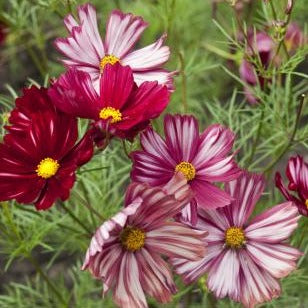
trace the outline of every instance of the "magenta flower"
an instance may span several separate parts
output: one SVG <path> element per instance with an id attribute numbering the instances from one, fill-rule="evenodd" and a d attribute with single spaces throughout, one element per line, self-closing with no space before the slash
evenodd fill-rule
<path id="1" fill-rule="evenodd" d="M 225 189 L 235 199 L 230 206 L 213 210 L 200 209 L 196 230 L 209 230 L 208 243 L 208 254 L 200 261 L 188 261 L 184 259 L 174 258 L 172 261 L 178 274 L 182 275 L 186 283 L 191 283 L 206 273 L 208 273 L 207 286 L 219 299 L 228 296 L 235 301 L 240 302 L 246 307 L 252 307 L 256 304 L 278 297 L 281 291 L 278 279 L 286 276 L 296 268 L 296 260 L 301 256 L 301 252 L 285 243 L 297 225 L 299 216 L 296 208 L 291 201 L 277 205 L 258 215 L 248 222 L 257 201 L 260 197 L 264 188 L 264 181 L 262 177 L 257 175 L 251 175 L 245 172 L 238 179 L 227 184 Z"/>
<path id="2" fill-rule="evenodd" d="M 264 32 L 257 32 L 256 34 L 252 33 L 248 36 L 249 42 L 247 52 L 248 55 L 252 56 L 253 54 L 260 59 L 262 66 L 266 69 L 270 63 L 273 57 L 274 47 L 274 43 L 270 36 Z M 264 88 L 265 81 L 264 77 L 260 76 L 257 72 L 253 64 L 249 62 L 244 58 L 240 66 L 240 77 L 248 86 L 244 88 L 244 92 L 247 99 L 252 105 L 258 102 L 257 98 L 253 94 L 249 87 L 255 87 L 259 84 L 262 90 L 263 86 Z"/>
<path id="3" fill-rule="evenodd" d="M 50 96 L 59 109 L 68 114 L 75 116 L 92 120 L 96 128 L 98 128 L 103 137 L 107 132 L 118 137 L 132 139 L 137 133 L 148 125 L 150 120 L 155 118 L 160 115 L 169 102 L 169 93 L 166 86 L 160 85 L 156 81 L 148 82 L 143 82 L 138 88 L 134 82 L 132 71 L 128 66 L 123 67 L 118 63 L 113 65 L 108 64 L 105 68 L 104 73 L 100 81 L 100 88 L 98 93 L 95 91 L 89 74 L 75 69 L 71 69 L 60 77 L 52 86 L 49 91 Z"/>
<path id="4" fill-rule="evenodd" d="M 169 59 L 170 53 L 169 47 L 163 45 L 167 35 L 164 35 L 153 44 L 137 50 L 131 51 L 148 25 L 142 18 L 131 14 L 125 14 L 117 10 L 112 11 L 107 23 L 105 40 L 103 41 L 98 29 L 96 11 L 94 7 L 90 4 L 85 4 L 78 7 L 79 24 L 71 14 L 65 17 L 64 22 L 69 34 L 68 38 L 59 38 L 55 40 L 55 45 L 60 52 L 68 58 L 62 61 L 68 67 L 74 67 L 90 74 L 97 90 L 99 87 L 99 78 L 106 64 L 114 64 L 119 62 L 123 65 L 127 65 L 131 67 L 134 73 L 134 80 L 139 85 L 145 81 L 157 81 L 161 84 L 166 84 L 169 89 L 173 89 L 172 73 L 162 68 L 162 65 Z"/>
<path id="5" fill-rule="evenodd" d="M 170 221 L 173 216 L 178 213 L 191 197 L 191 192 L 182 174 L 177 174 L 164 188 L 152 188 L 145 184 L 132 183 L 127 190 L 125 202 L 125 208 L 98 228 L 89 246 L 82 269 L 89 269 L 95 278 L 102 280 L 104 287 L 103 294 L 112 289 L 114 302 L 121 307 L 147 307 L 145 293 L 164 303 L 170 301 L 172 294 L 176 293 L 176 289 L 171 272 L 167 264 L 161 256 L 185 258 L 191 260 L 197 260 L 205 256 L 205 239 L 207 232 L 196 231 L 181 223 Z"/>
<path id="6" fill-rule="evenodd" d="M 213 185 L 214 182 L 224 182 L 232 180 L 236 178 L 240 175 L 241 171 L 233 160 L 233 155 L 227 156 L 232 148 L 234 140 L 234 134 L 228 129 L 217 124 L 209 126 L 200 136 L 199 132 L 199 128 L 197 120 L 193 116 L 167 115 L 164 120 L 164 127 L 166 139 L 164 141 L 153 129 L 149 128 L 141 135 L 141 142 L 142 150 L 132 152 L 133 166 L 131 177 L 133 181 L 149 183 L 152 186 L 162 185 L 168 182 L 173 176 L 176 171 L 181 171 L 188 181 L 191 188 L 195 194 L 195 196 L 190 203 L 182 212 L 183 219 L 194 222 L 196 218 L 196 207 L 200 206 L 204 208 L 215 208 L 224 206 L 230 204 L 232 198 L 225 192 Z"/>
<path id="7" fill-rule="evenodd" d="M 288 25 L 288 26 L 284 40 L 287 48 L 288 52 L 292 54 L 296 52 L 297 49 L 306 43 L 306 40 L 303 33 L 298 25 L 294 22 L 293 22 Z"/>
<path id="8" fill-rule="evenodd" d="M 276 185 L 281 192 L 287 200 L 292 201 L 296 204 L 301 215 L 308 216 L 308 163 L 304 161 L 303 157 L 299 156 L 289 158 L 286 170 L 286 174 L 289 181 L 288 188 L 284 186 L 281 175 L 278 171 L 276 174 Z M 292 192 L 297 193 L 297 197 L 292 194 Z M 291 192 L 287 191 L 290 190 Z"/>

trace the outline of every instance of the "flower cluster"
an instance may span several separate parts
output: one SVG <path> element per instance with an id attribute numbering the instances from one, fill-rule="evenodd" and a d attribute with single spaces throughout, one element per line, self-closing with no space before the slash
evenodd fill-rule
<path id="1" fill-rule="evenodd" d="M 63 20 L 69 33 L 67 38 L 58 38 L 54 44 L 65 57 L 62 61 L 68 70 L 52 82 L 48 89 L 33 87 L 24 90 L 23 95 L 15 100 L 15 107 L 11 112 L 3 141 L 0 145 L 0 201 L 11 200 L 26 204 L 34 204 L 37 210 L 46 210 L 55 203 L 67 200 L 75 182 L 77 169 L 91 160 L 95 149 L 104 150 L 114 138 L 133 140 L 139 135 L 141 148 L 129 154 L 132 161 L 131 182 L 126 190 L 124 206 L 118 213 L 98 227 L 92 238 L 82 268 L 103 282 L 103 294 L 112 290 L 114 302 L 121 307 L 147 307 L 146 294 L 163 303 L 169 302 L 177 291 L 172 272 L 173 268 L 188 284 L 207 274 L 207 287 L 217 298 L 228 297 L 249 307 L 277 297 L 281 291 L 279 280 L 294 270 L 301 252 L 285 243 L 298 224 L 299 212 L 308 217 L 308 166 L 302 157 L 290 158 L 287 170 L 290 190 L 298 194 L 294 197 L 283 184 L 280 173 L 276 175 L 277 185 L 288 201 L 270 208 L 250 220 L 257 201 L 264 190 L 265 182 L 262 176 L 249 173 L 238 166 L 233 149 L 235 135 L 230 129 L 219 124 L 210 125 L 200 133 L 198 120 L 192 115 L 168 114 L 164 117 L 164 137 L 152 128 L 151 121 L 161 115 L 169 103 L 175 73 L 162 68 L 171 52 L 164 44 L 165 34 L 151 45 L 131 51 L 148 24 L 141 18 L 115 10 L 111 13 L 107 22 L 105 39 L 99 33 L 95 8 L 86 3 L 78 8 L 78 21 L 70 14 Z M 249 45 L 254 46 L 264 67 L 273 62 L 273 40 L 265 33 L 261 32 L 251 36 Z M 265 79 L 257 74 L 252 64 L 244 59 L 239 72 L 249 85 L 263 84 Z M 78 131 L 78 118 L 87 119 L 87 131 L 81 136 Z M 299 44 L 297 34 L 286 35 L 289 46 Z M 247 88 L 246 92 L 251 103 L 255 99 Z M 248 48 L 247 54 L 256 52 Z"/>

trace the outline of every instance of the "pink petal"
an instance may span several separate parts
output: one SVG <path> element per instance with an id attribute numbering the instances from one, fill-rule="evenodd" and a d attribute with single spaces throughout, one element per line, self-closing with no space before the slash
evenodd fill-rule
<path id="1" fill-rule="evenodd" d="M 121 61 L 123 65 L 128 65 L 135 71 L 143 71 L 158 68 L 166 62 L 168 61 L 170 55 L 170 51 L 169 47 L 163 45 L 166 38 L 166 33 L 161 38 L 154 43 L 150 45 L 132 52 L 126 55 Z"/>
<path id="2" fill-rule="evenodd" d="M 246 246 L 247 251 L 256 264 L 268 271 L 270 274 L 276 278 L 282 278 L 286 276 L 296 268 L 296 261 L 302 254 L 296 249 L 286 245 L 282 244 L 270 244 L 254 242 L 249 242 Z"/>
<path id="3" fill-rule="evenodd" d="M 193 261 L 185 259 L 173 258 L 172 257 L 171 262 L 177 274 L 181 276 L 185 282 L 185 283 L 189 284 L 195 281 L 207 273 L 212 266 L 216 261 L 218 257 L 223 251 L 223 244 L 219 244 L 209 245 L 207 248 L 207 252 L 206 256 L 202 259 L 197 261 Z"/>
<path id="4" fill-rule="evenodd" d="M 142 205 L 136 214 L 129 221 L 130 224 L 139 226 L 141 228 L 148 231 L 155 228 L 163 222 L 179 213 L 184 206 L 190 201 L 192 194 L 185 180 L 181 174 L 177 174 L 171 181 L 176 189 L 176 191 L 167 184 L 165 187 L 156 187 L 154 188 L 150 187 L 146 184 L 142 184 L 132 183 L 127 190 L 127 193 L 125 203 L 126 203 L 135 198 L 140 197 L 143 201 Z"/>
<path id="5" fill-rule="evenodd" d="M 230 194 L 234 199 L 230 208 L 226 209 L 228 211 L 229 209 L 232 219 L 231 223 L 236 226 L 243 226 L 247 221 L 254 209 L 256 203 L 260 197 L 264 189 L 265 184 L 264 179 L 261 175 L 251 174 L 247 172 L 243 172 L 241 176 L 237 180 L 227 183 L 225 188 L 226 192 Z"/>
<path id="6" fill-rule="evenodd" d="M 281 290 L 280 286 L 277 280 L 274 278 L 266 271 L 256 265 L 245 251 L 246 250 L 242 250 L 239 254 L 239 258 L 241 267 L 241 276 L 237 286 L 240 293 L 238 296 L 231 297 L 233 300 L 242 302 L 244 306 L 249 307 L 254 307 L 254 305 L 277 298 L 280 294 Z"/>
<path id="7" fill-rule="evenodd" d="M 98 30 L 96 12 L 94 7 L 90 4 L 86 4 L 78 7 L 78 13 L 80 21 L 80 25 L 76 25 L 78 24 L 70 14 L 65 19 L 65 24 L 71 35 L 67 38 L 60 38 L 55 40 L 55 45 L 58 50 L 72 61 L 68 63 L 73 66 L 78 65 L 95 68 L 99 71 L 100 60 L 104 57 L 104 47 Z"/>
<path id="8" fill-rule="evenodd" d="M 162 69 L 152 69 L 154 70 L 143 71 L 138 72 L 134 71 L 134 79 L 137 85 L 139 85 L 146 81 L 157 81 L 159 84 L 166 85 L 169 91 L 174 91 L 173 78 L 173 76 L 177 74 L 177 72 L 170 72 L 166 70 Z"/>
<path id="9" fill-rule="evenodd" d="M 212 265 L 209 271 L 207 283 L 209 289 L 214 292 L 215 296 L 221 298 L 228 296 L 232 297 L 237 297 L 240 292 L 239 289 L 238 282 L 240 269 L 240 265 L 237 250 L 228 249 L 223 252 Z"/>
<path id="10" fill-rule="evenodd" d="M 152 250 L 142 249 L 141 251 L 136 253 L 136 257 L 138 264 L 140 268 L 141 277 L 140 278 L 142 286 L 145 292 L 152 297 L 154 297 L 158 302 L 165 303 L 171 301 L 172 295 L 176 293 L 176 286 L 173 280 L 172 274 L 169 268 L 167 263 L 162 259 L 160 255 Z"/>
<path id="11" fill-rule="evenodd" d="M 127 66 L 122 66 L 118 63 L 114 64 L 115 65 L 108 64 L 105 66 L 104 71 L 100 80 L 101 107 L 105 107 L 110 106 L 116 109 L 122 110 L 123 107 L 131 93 L 134 85 L 132 70 Z"/>
<path id="12" fill-rule="evenodd" d="M 164 119 L 164 127 L 166 139 L 166 144 L 171 154 L 178 163 L 185 161 L 187 162 L 191 162 L 196 154 L 198 144 L 199 134 L 199 129 L 197 120 L 192 116 L 178 115 L 172 116 L 167 114 Z"/>
<path id="13" fill-rule="evenodd" d="M 180 223 L 174 222 L 167 222 L 162 225 L 155 228 L 148 232 L 147 233 L 145 244 L 147 248 L 148 247 L 165 255 L 169 257 L 176 258 L 185 258 L 191 260 L 197 260 L 203 258 L 205 254 L 205 250 L 206 244 L 205 239 L 207 235 L 207 231 L 202 231 L 204 232 L 194 230 Z"/>
<path id="14" fill-rule="evenodd" d="M 73 116 L 91 119 L 96 119 L 98 115 L 99 111 L 99 98 L 93 86 L 90 75 L 84 72 L 73 69 L 68 70 L 65 74 L 62 74 L 58 80 L 54 82 L 48 91 L 48 94 L 52 100 L 55 105 L 61 110 L 66 113 L 73 115 Z"/>
<path id="15" fill-rule="evenodd" d="M 143 289 L 140 282 L 140 273 L 137 261 L 134 253 L 127 252 L 123 256 L 118 277 L 113 295 L 113 298 L 116 304 L 123 308 L 129 307 L 144 308 L 148 307 Z"/>
<path id="16" fill-rule="evenodd" d="M 288 238 L 297 226 L 297 222 L 300 217 L 297 209 L 292 202 L 286 202 L 279 205 L 273 207 L 256 216 L 251 222 L 249 226 L 245 230 L 245 234 L 248 240 L 260 242 L 273 243 L 278 243 Z"/>
<path id="17" fill-rule="evenodd" d="M 235 136 L 230 130 L 218 124 L 210 126 L 201 134 L 199 144 L 197 151 L 197 155 L 194 158 L 192 162 L 194 166 L 198 169 L 205 168 L 203 167 L 207 166 L 212 159 L 224 158 L 232 148 L 234 141 Z"/>
<path id="18" fill-rule="evenodd" d="M 202 168 L 197 169 L 197 178 L 204 181 L 215 182 L 225 182 L 236 179 L 242 172 L 241 170 L 234 161 L 233 156 L 233 155 L 222 159 L 212 160 L 212 161 L 208 163 L 208 165 Z"/>
<path id="19" fill-rule="evenodd" d="M 141 17 L 135 16 L 131 14 L 124 14 L 118 10 L 113 10 L 108 20 L 107 25 L 105 44 L 106 48 L 106 54 L 113 55 L 119 58 L 123 58 L 130 50 L 136 43 L 147 26 L 147 24 Z"/>
<path id="20" fill-rule="evenodd" d="M 195 197 L 197 201 L 199 207 L 201 207 L 205 209 L 214 209 L 219 207 L 223 207 L 229 205 L 233 199 L 225 192 L 217 187 L 205 181 L 196 180 L 192 180 L 194 181 L 191 181 L 190 185 L 195 194 Z"/>
<path id="21" fill-rule="evenodd" d="M 111 232 L 115 230 L 119 232 L 125 225 L 127 221 L 129 216 L 134 215 L 142 203 L 142 199 L 137 197 L 134 202 L 128 205 L 119 212 L 109 220 L 103 223 L 96 231 L 95 235 L 92 237 L 91 242 L 87 251 L 83 266 L 82 267 L 83 270 L 87 268 L 91 263 L 96 254 L 103 251 L 105 245 L 114 240 L 114 236 L 111 235 Z"/>

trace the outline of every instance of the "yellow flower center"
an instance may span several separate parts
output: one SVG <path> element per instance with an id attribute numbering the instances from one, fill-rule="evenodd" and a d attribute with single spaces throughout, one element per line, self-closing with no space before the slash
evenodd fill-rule
<path id="1" fill-rule="evenodd" d="M 308 210 L 308 199 L 306 199 L 305 202 L 305 204 Z"/>
<path id="2" fill-rule="evenodd" d="M 245 236 L 244 232 L 241 228 L 233 226 L 233 227 L 228 228 L 225 233 L 225 243 L 229 246 L 233 248 L 240 248 L 245 242 Z"/>
<path id="3" fill-rule="evenodd" d="M 124 248 L 125 248 L 130 251 L 135 251 L 140 249 L 144 246 L 145 242 L 145 232 L 140 229 L 132 227 L 126 227 L 122 232 L 120 236 L 120 240 Z"/>
<path id="4" fill-rule="evenodd" d="M 191 163 L 183 161 L 184 162 L 179 163 L 175 168 L 176 173 L 177 172 L 181 172 L 184 175 L 187 180 L 188 181 L 193 180 L 195 177 L 196 171 L 194 167 Z"/>
<path id="5" fill-rule="evenodd" d="M 111 123 L 116 123 L 122 120 L 122 115 L 120 111 L 121 110 L 116 109 L 112 107 L 108 107 L 104 108 L 100 111 L 99 116 L 102 119 L 106 119 L 104 120 L 111 118 Z"/>
<path id="6" fill-rule="evenodd" d="M 56 162 L 58 161 L 53 159 L 48 157 L 48 158 L 43 159 L 38 165 L 36 171 L 37 175 L 45 179 L 47 179 L 55 175 L 57 172 L 60 166 L 58 162 Z"/>
<path id="7" fill-rule="evenodd" d="M 102 72 L 104 68 L 107 64 L 115 65 L 113 64 L 116 64 L 118 62 L 120 62 L 120 59 L 113 55 L 108 55 L 104 56 L 100 62 L 100 68 Z"/>

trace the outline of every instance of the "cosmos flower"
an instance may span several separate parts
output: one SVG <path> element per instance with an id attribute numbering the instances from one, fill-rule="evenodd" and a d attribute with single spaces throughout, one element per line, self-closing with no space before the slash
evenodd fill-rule
<path id="1" fill-rule="evenodd" d="M 125 201 L 125 208 L 109 220 L 103 223 L 97 230 L 92 239 L 85 258 L 83 269 L 89 269 L 95 278 L 102 280 L 104 287 L 103 294 L 112 289 L 114 302 L 121 307 L 148 307 L 146 302 L 145 293 L 163 303 L 172 300 L 172 294 L 176 293 L 176 289 L 169 266 L 161 256 L 185 258 L 189 260 L 197 260 L 205 256 L 205 239 L 207 232 L 196 231 L 181 223 L 169 220 L 191 199 L 191 192 L 184 177 L 178 173 L 166 186 L 153 188 L 145 184 L 132 183 L 127 190 Z"/>
<path id="2" fill-rule="evenodd" d="M 298 48 L 305 44 L 306 42 L 304 35 L 299 26 L 294 22 L 293 22 L 288 25 L 284 40 L 288 51 L 290 54 L 294 54 Z"/>
<path id="3" fill-rule="evenodd" d="M 162 68 L 162 65 L 169 59 L 170 53 L 169 47 L 163 45 L 167 35 L 164 35 L 154 43 L 143 48 L 131 51 L 148 25 L 142 18 L 131 14 L 125 14 L 118 10 L 114 10 L 110 15 L 107 23 L 105 40 L 103 41 L 98 29 L 96 12 L 94 7 L 89 4 L 80 5 L 78 9 L 79 24 L 72 15 L 68 15 L 64 20 L 65 25 L 69 33 L 68 38 L 60 38 L 56 39 L 55 44 L 56 48 L 67 58 L 62 61 L 68 67 L 74 67 L 90 74 L 97 90 L 99 87 L 99 79 L 106 65 L 120 62 L 124 66 L 129 65 L 133 70 L 135 82 L 139 85 L 145 81 L 157 81 L 161 84 L 166 84 L 171 91 L 173 88 L 172 73 Z"/>
<path id="4" fill-rule="evenodd" d="M 235 199 L 230 206 L 213 210 L 200 209 L 196 230 L 208 230 L 208 253 L 203 260 L 189 262 L 185 259 L 173 258 L 172 262 L 178 274 L 182 275 L 186 283 L 191 283 L 206 273 L 208 274 L 207 286 L 219 299 L 228 296 L 235 301 L 240 302 L 246 307 L 252 307 L 256 304 L 271 300 L 279 296 L 281 289 L 278 279 L 286 276 L 296 268 L 296 260 L 301 256 L 301 252 L 285 243 L 297 225 L 299 216 L 296 208 L 291 201 L 277 205 L 256 216 L 252 220 L 248 221 L 254 209 L 256 203 L 264 190 L 264 181 L 261 176 L 244 173 L 238 179 L 227 184 L 226 189 Z"/>
<path id="5" fill-rule="evenodd" d="M 107 64 L 100 80 L 100 90 L 98 95 L 91 82 L 90 75 L 84 72 L 72 69 L 62 76 L 53 85 L 49 91 L 50 96 L 59 109 L 74 116 L 90 119 L 94 121 L 96 126 L 102 131 L 103 136 L 105 131 L 122 138 L 127 138 L 131 139 L 140 129 L 144 129 L 149 123 L 149 120 L 159 116 L 169 102 L 169 93 L 166 86 L 160 85 L 155 81 L 149 82 L 143 82 L 138 88 L 134 82 L 132 71 L 128 66 L 123 67 L 118 63 L 113 65 Z"/>
<path id="6" fill-rule="evenodd" d="M 248 37 L 249 42 L 248 43 L 247 54 L 251 56 L 254 54 L 258 57 L 260 61 L 262 66 L 266 69 L 270 63 L 273 57 L 274 49 L 274 42 L 269 35 L 264 32 L 259 32 L 255 33 L 250 33 Z M 248 86 L 244 88 L 244 92 L 248 101 L 252 104 L 254 104 L 258 102 L 257 98 L 253 94 L 249 87 L 255 87 L 259 84 L 262 90 L 265 83 L 265 78 L 261 76 L 257 72 L 253 64 L 244 58 L 240 66 L 240 77 Z"/>
<path id="7" fill-rule="evenodd" d="M 78 133 L 77 120 L 73 117 L 67 115 L 56 109 L 47 94 L 47 89 L 34 87 L 24 90 L 24 95 L 16 100 L 16 107 L 12 112 L 9 120 L 11 125 L 7 128 L 8 132 L 4 137 L 4 141 L 0 145 L 0 201 L 16 199 L 20 203 L 34 203 L 38 210 L 49 208 L 58 198 L 65 200 L 69 197 L 69 193 L 75 181 L 75 172 L 77 167 L 85 163 L 93 156 L 93 143 L 88 133 L 76 144 Z"/>
<path id="8" fill-rule="evenodd" d="M 300 213 L 305 216 L 308 216 L 308 163 L 304 161 L 303 157 L 298 155 L 298 156 L 290 158 L 286 169 L 286 174 L 289 181 L 288 188 L 284 186 L 281 175 L 278 171 L 276 174 L 276 185 L 287 200 L 292 201 L 296 204 Z M 296 197 L 292 192 L 296 193 L 297 195 Z"/>
<path id="9" fill-rule="evenodd" d="M 175 172 L 179 171 L 183 173 L 195 195 L 193 199 L 190 203 L 182 212 L 182 219 L 195 222 L 197 205 L 204 208 L 213 208 L 222 207 L 229 204 L 232 199 L 228 194 L 212 184 L 215 182 L 224 182 L 232 180 L 236 178 L 240 175 L 241 171 L 233 160 L 233 155 L 227 156 L 232 148 L 234 140 L 234 135 L 229 129 L 225 128 L 218 124 L 209 126 L 200 136 L 199 131 L 198 121 L 193 116 L 167 115 L 164 120 L 164 129 L 166 138 L 164 141 L 152 128 L 148 128 L 145 132 L 141 134 L 141 142 L 142 150 L 133 152 L 132 154 L 133 166 L 131 177 L 133 181 L 149 183 L 152 186 L 162 185 L 166 183 L 171 179 Z"/>

